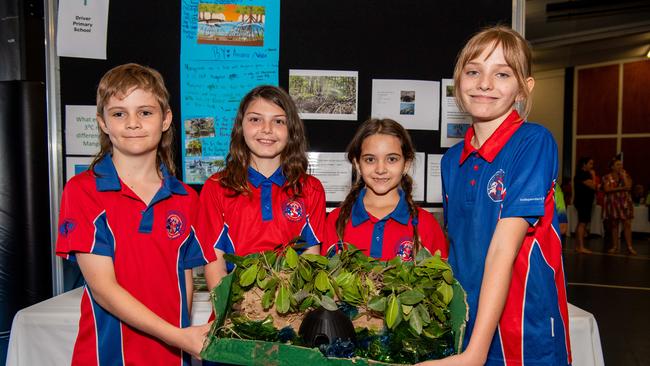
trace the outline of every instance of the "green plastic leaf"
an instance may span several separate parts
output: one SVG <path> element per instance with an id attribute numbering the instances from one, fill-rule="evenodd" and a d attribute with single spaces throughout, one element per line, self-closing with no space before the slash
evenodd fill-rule
<path id="1" fill-rule="evenodd" d="M 444 279 L 447 284 L 452 285 L 454 280 L 453 274 L 451 270 L 447 270 L 442 273 L 443 280 Z"/>
<path id="2" fill-rule="evenodd" d="M 266 269 L 263 267 L 261 268 L 260 268 L 257 274 L 257 279 L 258 283 L 266 279 L 267 273 Z"/>
<path id="3" fill-rule="evenodd" d="M 409 323 L 410 326 L 419 336 L 422 332 L 423 328 L 423 324 L 422 320 L 418 311 L 413 311 L 410 316 Z"/>
<path id="4" fill-rule="evenodd" d="M 311 281 L 312 279 L 312 269 L 310 265 L 299 262 L 298 267 L 298 271 L 301 277 L 306 281 Z"/>
<path id="5" fill-rule="evenodd" d="M 296 252 L 293 248 L 289 247 L 288 246 L 285 256 L 286 260 L 286 264 L 292 269 L 296 268 L 298 264 L 298 256 Z"/>
<path id="6" fill-rule="evenodd" d="M 262 300 L 262 306 L 264 310 L 268 310 L 273 305 L 273 301 L 275 293 L 275 291 L 267 290 L 263 293 Z"/>
<path id="7" fill-rule="evenodd" d="M 453 290 L 452 286 L 451 286 L 445 282 L 441 282 L 437 290 L 442 296 L 442 300 L 446 306 L 447 305 L 449 304 L 453 296 Z"/>
<path id="8" fill-rule="evenodd" d="M 416 253 L 415 260 L 415 262 L 418 263 L 428 258 L 432 257 L 432 255 L 429 251 L 429 250 L 423 247 Z"/>
<path id="9" fill-rule="evenodd" d="M 427 325 L 431 322 L 431 318 L 429 314 L 425 305 L 421 303 L 422 304 L 417 305 L 416 310 L 419 314 L 423 324 Z"/>
<path id="10" fill-rule="evenodd" d="M 290 307 L 290 292 L 288 288 L 283 283 L 280 287 L 276 297 L 276 309 L 278 313 L 283 314 L 287 313 Z"/>
<path id="11" fill-rule="evenodd" d="M 393 294 L 388 296 L 387 307 L 385 314 L 385 321 L 387 326 L 391 329 L 395 329 L 402 319 L 402 314 L 400 301 L 398 297 Z"/>
<path id="12" fill-rule="evenodd" d="M 256 279 L 259 268 L 257 264 L 254 264 L 243 272 L 240 277 L 239 282 L 242 287 L 246 287 L 251 285 Z"/>
<path id="13" fill-rule="evenodd" d="M 368 303 L 368 308 L 374 311 L 382 313 L 385 311 L 386 307 L 386 298 L 381 296 L 374 296 Z"/>
<path id="14" fill-rule="evenodd" d="M 338 307 L 335 302 L 332 298 L 324 294 L 321 298 L 321 306 L 326 309 L 331 311 L 335 311 L 339 308 Z"/>
<path id="15" fill-rule="evenodd" d="M 344 287 L 348 285 L 353 281 L 352 274 L 346 271 L 342 271 L 335 277 L 335 281 L 338 286 L 343 287 Z"/>
<path id="16" fill-rule="evenodd" d="M 413 306 L 409 305 L 402 304 L 402 310 L 404 315 L 407 315 L 411 313 L 413 309 Z"/>
<path id="17" fill-rule="evenodd" d="M 328 266 L 329 261 L 328 258 L 320 255 L 315 254 L 305 253 L 306 254 L 302 254 L 302 257 L 308 261 L 313 263 L 317 263 L 324 268 Z"/>
<path id="18" fill-rule="evenodd" d="M 315 280 L 315 285 L 316 289 L 322 292 L 324 292 L 328 290 L 330 286 L 330 281 L 328 276 L 326 272 L 322 270 L 319 270 L 317 274 Z"/>
<path id="19" fill-rule="evenodd" d="M 399 295 L 399 298 L 402 304 L 410 305 L 414 305 L 420 303 L 425 297 L 424 293 L 420 291 L 416 290 L 407 290 Z"/>

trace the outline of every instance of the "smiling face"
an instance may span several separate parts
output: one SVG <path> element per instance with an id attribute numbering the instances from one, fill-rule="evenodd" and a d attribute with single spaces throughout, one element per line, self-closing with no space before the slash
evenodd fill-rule
<path id="1" fill-rule="evenodd" d="M 103 132 L 107 134 L 111 142 L 113 157 L 118 159 L 125 156 L 140 156 L 150 154 L 155 156 L 163 132 L 169 129 L 172 119 L 172 114 L 170 110 L 163 112 L 158 100 L 151 92 L 138 88 L 132 88 L 124 95 L 115 95 L 110 97 L 103 109 L 103 115 L 97 115 L 99 125 Z"/>
<path id="2" fill-rule="evenodd" d="M 359 162 L 355 161 L 355 165 L 368 190 L 365 196 L 384 196 L 390 194 L 397 194 L 397 189 L 401 182 L 402 176 L 406 173 L 410 166 L 411 161 L 406 161 L 403 155 L 400 139 L 394 136 L 379 133 L 367 137 L 363 140 Z"/>
<path id="3" fill-rule="evenodd" d="M 285 111 L 279 106 L 263 98 L 257 98 L 251 102 L 244 112 L 242 125 L 244 140 L 251 153 L 251 163 L 253 167 L 272 164 L 279 168 L 281 161 L 281 154 L 287 145 L 288 139 L 287 117 Z"/>
<path id="4" fill-rule="evenodd" d="M 486 47 L 478 57 L 470 60 L 463 68 L 460 77 L 459 95 L 466 111 L 472 115 L 474 122 L 481 122 L 502 121 L 513 110 L 515 101 L 521 99 L 521 94 L 517 79 L 512 69 L 506 62 L 502 48 L 499 44 L 496 48 Z"/>

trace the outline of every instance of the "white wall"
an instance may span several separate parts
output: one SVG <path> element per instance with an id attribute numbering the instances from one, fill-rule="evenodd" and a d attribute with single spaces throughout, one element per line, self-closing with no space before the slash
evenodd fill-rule
<path id="1" fill-rule="evenodd" d="M 533 93 L 533 103 L 532 110 L 528 118 L 529 121 L 538 123 L 544 126 L 551 131 L 558 145 L 558 157 L 560 164 L 558 172 L 561 178 L 563 156 L 562 152 L 563 140 L 564 98 L 564 83 L 565 69 L 552 70 L 540 72 L 533 75 L 536 81 Z"/>

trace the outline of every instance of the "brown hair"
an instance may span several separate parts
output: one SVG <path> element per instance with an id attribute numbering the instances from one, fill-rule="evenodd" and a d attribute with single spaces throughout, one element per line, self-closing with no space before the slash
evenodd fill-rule
<path id="1" fill-rule="evenodd" d="M 169 99 L 169 94 L 165 86 L 163 78 L 160 73 L 152 68 L 133 63 L 129 63 L 115 67 L 104 74 L 98 85 L 96 99 L 98 117 L 103 117 L 104 109 L 110 98 L 114 96 L 118 98 L 125 97 L 134 89 L 141 89 L 151 93 L 157 100 L 164 115 L 170 110 Z M 173 151 L 172 147 L 174 138 L 173 125 L 168 128 L 163 134 L 157 148 L 156 169 L 163 163 L 167 168 L 171 175 L 175 175 L 175 165 L 173 159 Z M 112 144 L 108 135 L 98 126 L 99 132 L 100 150 L 94 158 L 89 169 L 93 171 L 96 164 L 104 157 L 112 152 Z"/>
<path id="2" fill-rule="evenodd" d="M 529 97 L 531 93 L 527 86 L 526 79 L 532 76 L 531 63 L 531 50 L 528 43 L 520 34 L 508 27 L 504 26 L 494 26 L 482 30 L 474 35 L 467 43 L 458 56 L 454 71 L 454 92 L 457 102 L 461 109 L 465 110 L 460 94 L 460 79 L 464 68 L 468 63 L 481 55 L 485 50 L 489 48 L 488 57 L 499 45 L 502 47 L 505 60 L 509 67 L 513 70 L 519 86 L 520 93 L 525 104 L 523 111 L 520 111 L 522 119 L 527 117 L 532 107 L 532 98 Z"/>
<path id="3" fill-rule="evenodd" d="M 400 140 L 402 153 L 406 162 L 415 160 L 415 150 L 409 134 L 399 123 L 391 119 L 369 119 L 360 126 L 347 147 L 347 159 L 354 165 L 360 161 L 362 153 L 362 146 L 363 142 L 366 138 L 376 134 L 382 134 L 396 137 Z M 340 207 L 340 212 L 336 222 L 336 231 L 340 241 L 343 241 L 344 231 L 351 214 L 352 208 L 365 184 L 363 180 L 355 169 L 353 169 L 353 186 Z M 400 184 L 408 204 L 409 212 L 412 219 L 413 227 L 413 239 L 414 251 L 417 252 L 421 246 L 416 222 L 418 215 L 418 207 L 413 200 L 412 195 L 413 181 L 409 174 L 403 174 Z"/>
<path id="4" fill-rule="evenodd" d="M 249 193 L 247 169 L 250 163 L 250 150 L 245 141 L 243 131 L 243 122 L 245 113 L 251 103 L 259 98 L 273 103 L 283 109 L 286 115 L 286 121 L 288 132 L 288 142 L 281 154 L 281 164 L 283 173 L 287 181 L 285 190 L 291 190 L 292 194 L 298 196 L 302 195 L 302 184 L 301 180 L 306 174 L 308 163 L 306 155 L 307 145 L 303 122 L 299 118 L 297 108 L 289 95 L 283 90 L 275 86 L 265 85 L 253 89 L 241 100 L 232 130 L 229 152 L 226 158 L 225 168 L 218 178 L 221 185 L 232 190 L 236 195 Z"/>

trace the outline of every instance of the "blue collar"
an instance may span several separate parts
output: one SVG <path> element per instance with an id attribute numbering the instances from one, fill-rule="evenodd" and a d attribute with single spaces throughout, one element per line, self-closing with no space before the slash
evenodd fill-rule
<path id="1" fill-rule="evenodd" d="M 122 189 L 122 185 L 116 170 L 112 161 L 111 156 L 107 154 L 95 165 L 94 169 L 96 184 L 96 189 L 101 192 L 106 191 L 119 191 Z M 168 170 L 163 163 L 160 167 L 163 177 L 162 189 L 174 194 L 187 195 L 188 193 L 180 181 L 173 176 L 170 175 Z"/>
<path id="2" fill-rule="evenodd" d="M 367 212 L 363 203 L 363 199 L 368 188 L 364 188 L 360 193 L 351 210 L 351 221 L 353 226 L 357 226 L 370 219 L 368 212 Z M 386 218 L 390 218 L 404 225 L 408 224 L 410 214 L 407 201 L 406 201 L 404 193 L 402 189 L 398 189 L 398 192 L 400 199 L 396 207 Z"/>
<path id="3" fill-rule="evenodd" d="M 269 178 L 267 178 L 253 168 L 249 166 L 247 170 L 248 172 L 248 180 L 255 188 L 259 188 L 262 183 L 266 181 L 269 181 L 281 187 L 285 184 L 286 180 L 285 176 L 283 174 L 281 165 Z"/>

